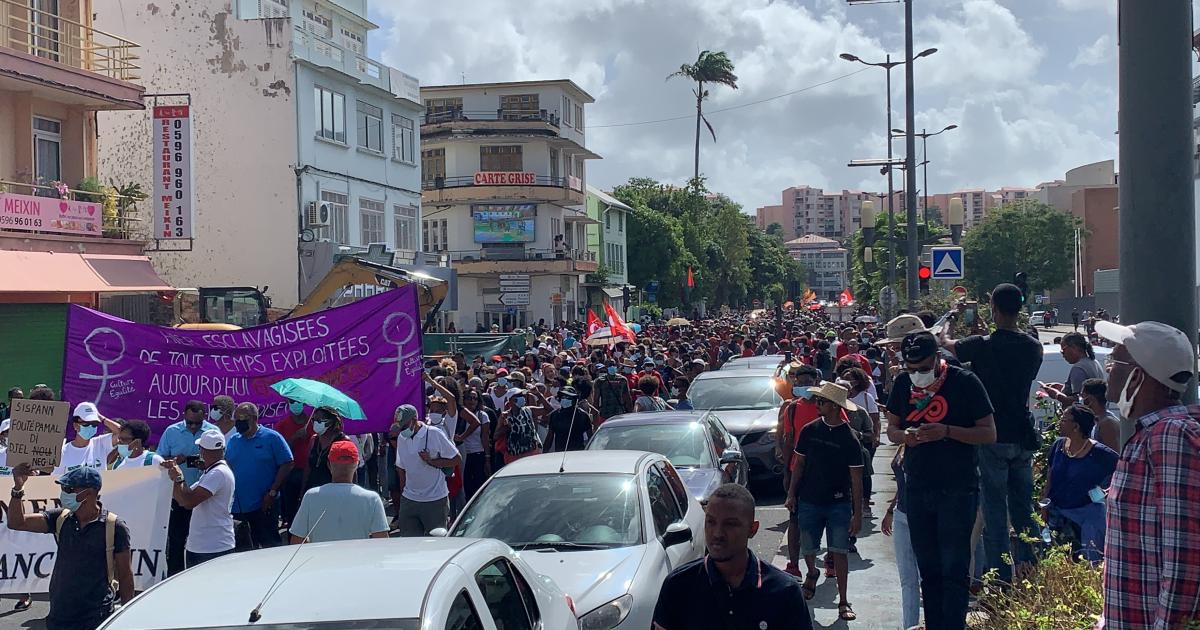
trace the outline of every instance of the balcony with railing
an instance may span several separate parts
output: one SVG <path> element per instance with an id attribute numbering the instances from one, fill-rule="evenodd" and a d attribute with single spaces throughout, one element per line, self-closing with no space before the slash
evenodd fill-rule
<path id="1" fill-rule="evenodd" d="M 502 200 L 513 201 L 529 201 L 566 206 L 583 205 L 586 200 L 582 179 L 574 177 L 555 177 L 516 172 L 510 173 L 481 172 L 468 176 L 433 176 L 422 182 L 422 203 L 471 203 Z"/>
<path id="2" fill-rule="evenodd" d="M 585 273 L 593 273 L 598 270 L 599 264 L 596 252 L 583 249 L 558 248 L 554 249 L 543 249 L 512 247 L 503 248 L 485 248 L 473 250 L 441 252 L 449 255 L 452 268 L 456 269 L 459 275 L 489 275 L 503 273 L 556 274 Z"/>
<path id="3" fill-rule="evenodd" d="M 373 60 L 361 53 L 338 43 L 318 33 L 311 32 L 301 25 L 294 25 L 294 56 L 313 64 L 338 70 L 356 79 L 361 83 L 373 86 L 390 93 L 398 98 L 408 100 L 417 105 L 421 104 L 419 80 L 412 76 Z"/>
<path id="4" fill-rule="evenodd" d="M 423 139 L 428 139 L 465 133 L 476 135 L 494 134 L 499 135 L 517 133 L 550 136 L 560 136 L 561 121 L 558 115 L 547 110 L 500 108 L 493 110 L 467 111 L 455 108 L 434 110 L 426 113 L 422 121 L 421 135 Z"/>
<path id="5" fill-rule="evenodd" d="M 132 41 L 91 27 L 54 12 L 37 8 L 27 0 L 0 0 L 0 69 L 47 87 L 74 92 L 80 96 L 77 103 L 97 109 L 126 109 L 142 107 L 141 99 L 144 89 L 135 83 L 139 78 L 139 46 Z"/>

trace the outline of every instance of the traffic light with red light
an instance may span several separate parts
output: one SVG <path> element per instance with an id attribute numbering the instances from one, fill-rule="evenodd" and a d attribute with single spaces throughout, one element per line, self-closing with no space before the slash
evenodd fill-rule
<path id="1" fill-rule="evenodd" d="M 932 275 L 932 270 L 930 266 L 924 265 L 920 265 L 918 272 L 920 294 L 924 295 L 928 295 L 929 291 L 929 282 Z"/>

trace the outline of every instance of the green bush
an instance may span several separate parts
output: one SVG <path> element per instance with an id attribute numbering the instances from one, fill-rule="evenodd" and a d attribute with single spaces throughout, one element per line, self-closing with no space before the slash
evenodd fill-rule
<path id="1" fill-rule="evenodd" d="M 1015 584 L 1004 590 L 986 576 L 984 589 L 978 600 L 981 612 L 973 615 L 969 624 L 971 628 L 995 630 L 1086 630 L 1094 626 L 1103 609 L 1102 573 L 1100 567 L 1071 558 L 1069 544 L 1050 548 L 1039 561 Z"/>

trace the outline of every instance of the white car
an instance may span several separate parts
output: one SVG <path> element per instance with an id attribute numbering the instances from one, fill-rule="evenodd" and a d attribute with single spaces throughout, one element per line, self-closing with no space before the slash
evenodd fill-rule
<path id="1" fill-rule="evenodd" d="M 1034 311 L 1031 315 L 1029 321 L 1030 325 L 1035 326 L 1045 326 L 1046 322 L 1045 311 Z"/>
<path id="2" fill-rule="evenodd" d="M 520 459 L 502 468 L 478 491 L 451 528 L 449 536 L 498 538 L 514 548 L 531 567 L 554 580 L 573 600 L 584 630 L 649 629 L 662 582 L 672 570 L 703 555 L 703 511 L 665 456 L 647 452 L 614 450 L 543 454 Z"/>
<path id="3" fill-rule="evenodd" d="M 281 547 L 228 555 L 191 568 L 148 589 L 106 620 L 101 630 L 248 628 L 259 630 L 335 630 L 354 629 L 409 630 L 578 629 L 579 624 L 568 598 L 552 581 L 533 570 L 511 548 L 496 540 L 427 538 L 337 542 Z M 249 621 L 256 607 L 262 618 Z"/>

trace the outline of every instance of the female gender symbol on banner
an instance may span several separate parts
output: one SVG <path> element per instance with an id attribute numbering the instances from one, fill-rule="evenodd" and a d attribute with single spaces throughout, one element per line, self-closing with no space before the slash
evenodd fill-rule
<path id="1" fill-rule="evenodd" d="M 109 381 L 127 374 L 130 370 L 110 375 L 110 367 L 118 362 L 123 358 L 126 348 L 125 339 L 115 330 L 108 327 L 98 327 L 88 334 L 83 342 L 84 348 L 89 357 L 101 368 L 101 375 L 79 373 L 79 378 L 87 380 L 98 380 L 100 383 L 94 403 L 98 404 L 105 393 Z"/>
<path id="2" fill-rule="evenodd" d="M 396 372 L 394 385 L 399 386 L 402 377 L 407 368 L 410 375 L 415 375 L 420 369 L 420 360 L 414 361 L 409 360 L 420 355 L 421 351 L 419 344 L 415 350 L 405 353 L 405 346 L 416 336 L 417 324 L 409 313 L 398 312 L 390 314 L 384 321 L 382 327 L 382 336 L 389 343 L 397 347 L 397 353 L 395 357 L 391 357 L 379 359 L 378 363 L 396 363 Z M 414 372 L 410 362 L 416 365 Z"/>

